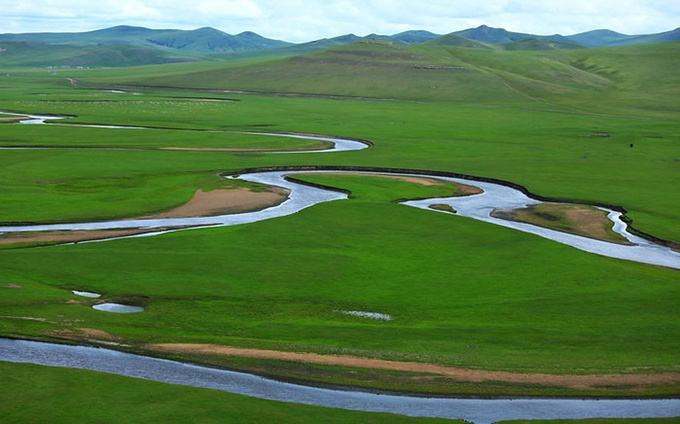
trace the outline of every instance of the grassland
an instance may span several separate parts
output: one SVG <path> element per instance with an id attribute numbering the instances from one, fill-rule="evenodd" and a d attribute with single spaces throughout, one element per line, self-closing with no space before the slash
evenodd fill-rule
<path id="1" fill-rule="evenodd" d="M 182 64 L 137 69 L 57 72 L 11 70 L 0 76 L 0 110 L 76 115 L 72 121 L 185 129 L 126 130 L 0 125 L 0 145 L 122 146 L 139 150 L 80 149 L 0 151 L 1 222 L 53 222 L 133 216 L 166 209 L 186 202 L 197 189 L 225 186 L 216 174 L 252 167 L 283 165 L 354 165 L 450 171 L 514 181 L 540 195 L 624 205 L 637 228 L 665 239 L 679 241 L 680 136 L 676 45 L 595 50 L 552 52 L 484 52 L 437 46 L 380 50 L 373 44 L 291 59 L 264 59 L 224 64 Z M 147 343 L 201 343 L 406 360 L 480 369 L 561 374 L 677 372 L 680 329 L 677 307 L 680 296 L 677 271 L 595 256 L 527 234 L 447 214 L 417 210 L 396 204 L 395 199 L 427 196 L 451 189 L 366 177 L 311 176 L 316 181 L 352 191 L 352 198 L 311 208 L 296 215 L 245 226 L 196 230 L 150 238 L 82 245 L 1 250 L 0 334 L 55 339 L 83 328 L 96 328 L 142 350 Z M 223 365 L 305 380 L 424 392 L 493 394 L 580 393 L 569 388 L 466 384 L 439 380 L 432 384 L 420 376 L 221 359 Z M 258 130 L 331 134 L 372 140 L 374 147 L 358 152 L 293 155 L 241 154 L 152 150 L 163 146 L 310 147 L 307 142 L 198 132 L 187 129 Z M 143 299 L 148 309 L 142 315 L 120 316 L 93 311 L 87 302 L 73 303 L 71 288 L 104 293 L 106 300 Z M 202 90 L 231 88 L 362 96 L 368 99 L 235 94 Z M 596 389 L 598 395 L 678 395 L 677 386 Z M 392 322 L 378 322 L 339 314 L 343 309 L 385 312 L 396 317 Z M 238 103 L 201 103 L 173 97 L 236 96 Z M 109 93 L 100 88 L 135 84 L 142 95 Z M 159 74 L 158 84 L 178 87 L 148 89 L 150 75 Z M 346 79 L 351 68 L 358 73 L 353 86 Z"/>

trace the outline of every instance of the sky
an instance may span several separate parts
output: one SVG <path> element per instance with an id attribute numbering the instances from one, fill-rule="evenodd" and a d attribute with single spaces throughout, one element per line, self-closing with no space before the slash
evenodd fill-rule
<path id="1" fill-rule="evenodd" d="M 253 31 L 267 37 L 294 42 L 301 42 L 350 33 L 365 35 L 371 33 L 390 34 L 413 29 L 422 29 L 443 34 L 483 24 L 515 31 L 546 35 L 558 33 L 566 35 L 594 29 L 605 28 L 628 34 L 636 34 L 660 32 L 680 27 L 680 0 L 402 0 L 107 0 L 0 0 L 0 32 L 73 32 L 90 30 L 119 25 L 188 29 L 210 26 L 232 34 L 244 31 Z"/>

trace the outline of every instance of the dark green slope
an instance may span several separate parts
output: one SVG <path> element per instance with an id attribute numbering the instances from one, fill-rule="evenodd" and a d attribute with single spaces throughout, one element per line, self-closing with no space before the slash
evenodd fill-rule
<path id="1" fill-rule="evenodd" d="M 568 41 L 560 41 L 543 38 L 532 38 L 501 45 L 507 50 L 550 50 L 573 49 L 579 49 L 584 48 L 582 45 Z"/>
<path id="2" fill-rule="evenodd" d="M 18 67 L 22 66 L 37 67 L 113 67 L 171 63 L 193 61 L 194 58 L 156 49 L 126 44 L 110 45 L 77 46 L 73 45 L 57 45 L 35 42 L 6 42 L 0 41 L 0 67 Z"/>

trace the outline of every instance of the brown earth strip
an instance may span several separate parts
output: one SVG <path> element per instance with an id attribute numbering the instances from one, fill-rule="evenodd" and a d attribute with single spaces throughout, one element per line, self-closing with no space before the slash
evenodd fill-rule
<path id="1" fill-rule="evenodd" d="M 134 229 L 128 230 L 119 230 L 65 231 L 24 232 L 0 234 L 0 245 L 4 245 L 26 243 L 64 243 L 103 239 L 128 236 L 141 234 L 158 231 L 160 229 L 148 229 L 144 230 Z"/>
<path id="2" fill-rule="evenodd" d="M 162 352 L 197 354 L 202 355 L 219 355 L 329 365 L 397 371 L 427 373 L 441 375 L 461 382 L 498 382 L 558 386 L 581 389 L 605 386 L 642 386 L 680 383 L 680 372 L 671 372 L 652 374 L 611 374 L 589 375 L 566 375 L 535 373 L 525 373 L 469 369 L 424 363 L 395 361 L 342 355 L 323 355 L 319 354 L 232 347 L 209 344 L 183 344 L 155 344 L 145 345 L 149 349 Z"/>

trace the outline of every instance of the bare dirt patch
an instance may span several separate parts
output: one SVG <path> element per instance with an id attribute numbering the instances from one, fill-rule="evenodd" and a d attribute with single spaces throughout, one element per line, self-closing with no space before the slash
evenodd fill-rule
<path id="1" fill-rule="evenodd" d="M 588 205 L 573 205 L 550 203 L 543 203 L 519 209 L 498 209 L 493 211 L 491 215 L 497 218 L 526 223 L 596 239 L 621 244 L 630 244 L 627 240 L 612 230 L 613 223 L 609 220 L 607 212 Z"/>
<path id="2" fill-rule="evenodd" d="M 16 115 L 18 116 L 0 116 L 0 123 L 15 123 L 24 120 L 29 118 L 25 116 L 20 116 Z"/>
<path id="3" fill-rule="evenodd" d="M 5 288 L 12 289 L 21 289 L 22 287 L 21 285 L 12 283 L 10 283 L 5 285 Z"/>
<path id="4" fill-rule="evenodd" d="M 49 335 L 65 339 L 80 341 L 86 340 L 91 341 L 107 341 L 111 342 L 120 340 L 121 339 L 103 330 L 91 328 L 77 328 L 75 329 L 66 329 L 56 330 L 48 332 Z"/>
<path id="5" fill-rule="evenodd" d="M 81 242 L 79 241 L 97 240 L 135 235 L 158 231 L 160 229 L 148 229 L 144 230 L 136 229 L 128 230 L 103 230 L 81 231 L 56 231 L 7 233 L 0 235 L 0 245 L 21 244 L 58 243 Z"/>
<path id="6" fill-rule="evenodd" d="M 284 189 L 276 187 L 269 187 L 267 191 L 253 191 L 245 188 L 225 189 L 219 189 L 208 191 L 198 190 L 189 202 L 167 211 L 143 217 L 144 218 L 176 218 L 217 215 L 255 211 L 278 205 L 287 199 L 289 192 Z"/>
<path id="7" fill-rule="evenodd" d="M 91 328 L 79 328 L 78 330 L 84 335 L 89 338 L 107 340 L 118 340 L 119 338 L 103 330 Z"/>
<path id="8" fill-rule="evenodd" d="M 220 355 L 318 364 L 409 372 L 436 374 L 458 381 L 469 382 L 499 382 L 525 384 L 532 384 L 578 388 L 593 388 L 605 386 L 642 386 L 680 383 L 680 373 L 674 372 L 651 374 L 611 374 L 589 375 L 566 375 L 535 373 L 523 373 L 469 369 L 424 363 L 396 361 L 358 357 L 346 355 L 324 355 L 312 353 L 291 352 L 233 347 L 208 344 L 152 344 L 145 347 L 156 351 L 208 355 Z"/>
<path id="9" fill-rule="evenodd" d="M 432 204 L 428 206 L 431 209 L 450 213 L 454 214 L 458 212 L 451 206 L 447 204 Z"/>

